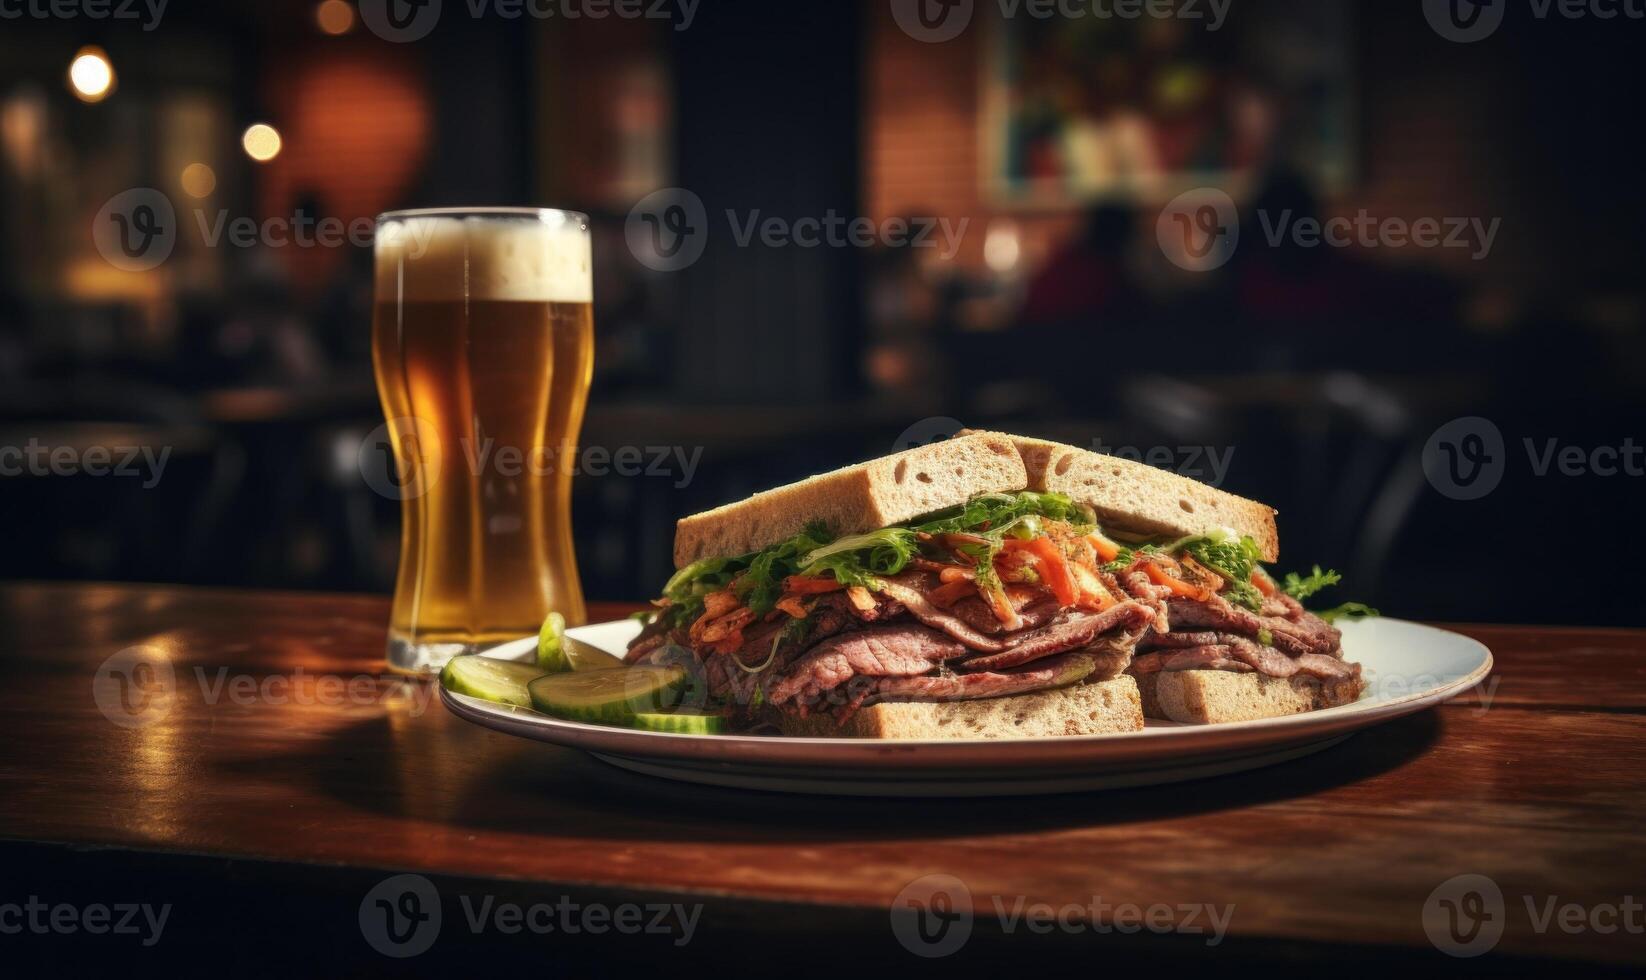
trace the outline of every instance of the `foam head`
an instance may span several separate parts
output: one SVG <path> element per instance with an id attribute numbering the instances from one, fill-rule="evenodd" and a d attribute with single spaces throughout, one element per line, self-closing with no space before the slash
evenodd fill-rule
<path id="1" fill-rule="evenodd" d="M 375 280 L 377 301 L 451 301 L 476 300 L 583 303 L 592 302 L 591 247 L 587 223 L 580 215 L 553 211 L 512 214 L 406 214 L 380 219 L 375 238 Z"/>

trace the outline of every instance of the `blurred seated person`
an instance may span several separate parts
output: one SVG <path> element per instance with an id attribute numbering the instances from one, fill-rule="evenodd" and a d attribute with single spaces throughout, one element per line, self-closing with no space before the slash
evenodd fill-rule
<path id="1" fill-rule="evenodd" d="M 1082 232 L 1057 253 L 1029 281 L 1020 317 L 1026 325 L 1086 323 L 1134 315 L 1140 307 L 1139 291 L 1129 268 L 1128 254 L 1135 236 L 1135 217 L 1129 208 L 1113 203 L 1096 206 L 1087 214 Z"/>

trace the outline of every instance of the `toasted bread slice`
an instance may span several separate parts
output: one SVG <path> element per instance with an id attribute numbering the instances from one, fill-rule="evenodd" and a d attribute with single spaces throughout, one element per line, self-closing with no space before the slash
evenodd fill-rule
<path id="1" fill-rule="evenodd" d="M 1365 681 L 1357 678 L 1329 683 L 1300 675 L 1281 679 L 1260 674 L 1213 670 L 1159 671 L 1136 677 L 1145 716 L 1187 723 L 1221 723 L 1272 718 L 1353 703 L 1365 689 Z"/>
<path id="2" fill-rule="evenodd" d="M 1146 464 L 1045 440 L 1016 436 L 1005 436 L 1013 440 L 1025 462 L 1030 490 L 1061 493 L 1094 509 L 1104 526 L 1145 536 L 1180 537 L 1225 528 L 1253 538 L 1267 563 L 1279 559 L 1278 535 L 1273 508 Z"/>
<path id="3" fill-rule="evenodd" d="M 746 499 L 680 520 L 677 526 L 674 555 L 677 568 L 703 558 L 736 556 L 763 548 L 799 533 L 810 521 L 822 520 L 835 535 L 865 533 L 962 504 L 979 493 L 1018 491 L 1028 486 L 1024 463 L 1011 437 L 993 433 L 980 433 L 916 448 L 812 477 L 790 485 L 758 493 Z"/>
<path id="4" fill-rule="evenodd" d="M 917 702 L 883 703 L 859 710 L 840 726 L 827 714 L 800 719 L 784 714 L 778 721 L 785 735 L 805 737 L 841 737 L 883 739 L 987 739 L 1098 734 L 1140 731 L 1145 726 L 1138 686 L 1132 677 L 1123 675 L 1106 681 L 1012 697 L 941 703 Z"/>

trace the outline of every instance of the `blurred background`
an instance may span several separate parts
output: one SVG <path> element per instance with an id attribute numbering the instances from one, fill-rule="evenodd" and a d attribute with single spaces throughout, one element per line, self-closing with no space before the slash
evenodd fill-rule
<path id="1" fill-rule="evenodd" d="M 674 519 L 757 490 L 971 426 L 1003 428 L 1143 458 L 1278 507 L 1285 567 L 1334 566 L 1347 575 L 1343 595 L 1415 619 L 1646 625 L 1639 598 L 1646 389 L 1646 291 L 1638 58 L 1646 22 L 1537 12 L 1531 3 L 1311 0 L 1197 0 L 1121 17 L 1125 3 L 857 0 L 818 3 L 544 0 L 535 3 L 271 0 L 48 5 L 0 4 L 0 448 L 0 498 L 8 529 L 0 576 L 388 592 L 393 584 L 400 506 L 369 489 L 356 462 L 362 438 L 382 421 L 370 366 L 371 216 L 394 207 L 543 204 L 588 212 L 595 236 L 596 372 L 583 444 L 667 448 L 652 472 L 579 477 L 573 513 L 584 587 L 592 598 L 642 599 L 667 577 Z M 156 191 L 175 211 L 163 262 L 134 261 L 92 234 L 119 194 Z M 635 208 L 658 193 L 701 202 L 702 255 L 676 269 L 645 250 Z M 864 219 L 865 236 L 804 244 L 806 222 Z M 92 475 L 93 446 L 132 458 L 127 475 Z M 1333 244 L 1308 236 L 1306 219 L 1350 218 Z M 1607 561 L 1575 559 L 1584 534 L 1610 546 Z M 1208 187 L 1228 196 L 1222 211 L 1200 206 Z"/>

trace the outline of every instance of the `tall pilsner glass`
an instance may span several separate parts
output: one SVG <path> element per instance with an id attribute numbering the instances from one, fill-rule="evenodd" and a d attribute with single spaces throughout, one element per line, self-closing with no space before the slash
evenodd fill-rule
<path id="1" fill-rule="evenodd" d="M 576 625 L 586 616 L 573 550 L 570 521 L 571 478 L 592 370 L 593 345 L 591 251 L 587 217 L 556 210 L 499 208 L 401 211 L 380 215 L 376 227 L 373 354 L 376 382 L 387 421 L 387 492 L 402 499 L 402 546 L 389 632 L 389 666 L 409 673 L 438 670 L 449 657 L 535 633 L 550 610 Z"/>

